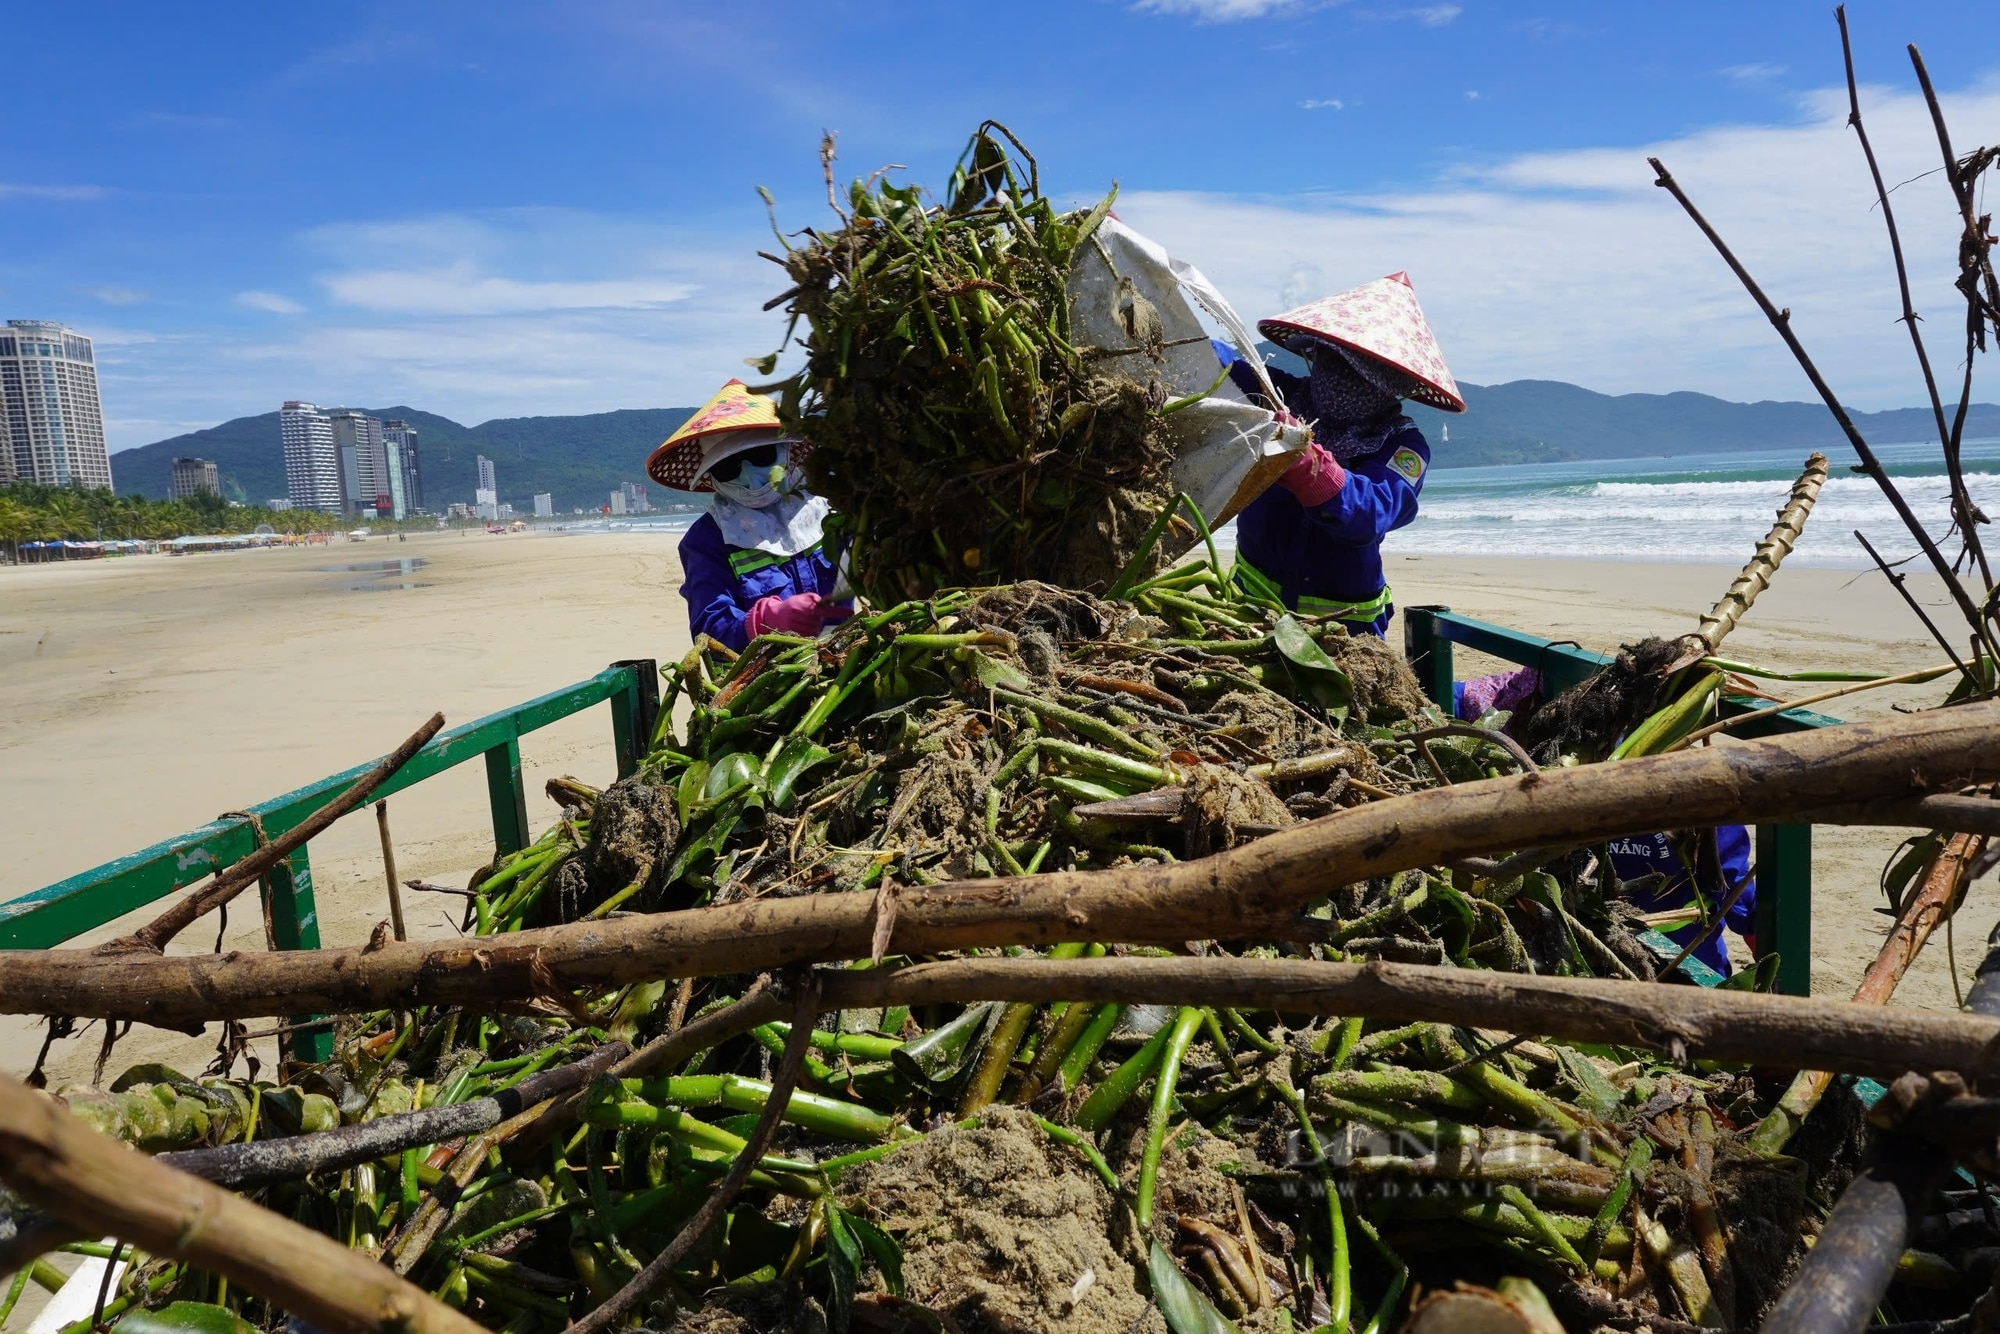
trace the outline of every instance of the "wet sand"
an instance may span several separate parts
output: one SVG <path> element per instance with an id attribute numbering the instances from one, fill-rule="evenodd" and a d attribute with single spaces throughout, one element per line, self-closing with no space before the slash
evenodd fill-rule
<path id="1" fill-rule="evenodd" d="M 318 548 L 0 570 L 0 808 L 7 811 L 12 856 L 0 870 L 0 900 L 17 895 L 383 753 L 437 709 L 454 725 L 589 676 L 618 658 L 677 658 L 689 643 L 672 537 L 647 534 L 446 534 Z M 1682 629 L 1727 586 L 1735 568 L 1397 557 L 1389 571 L 1400 605 L 1443 603 L 1463 613 L 1608 650 L 1627 638 Z M 1731 656 L 1789 668 L 1837 665 L 1908 671 L 1943 658 L 1878 575 L 1787 569 L 1728 645 Z M 1821 830 L 1816 843 L 1815 992 L 1845 996 L 1876 951 L 1889 919 L 1876 914 L 1878 873 L 1900 832 Z M 491 853 L 483 767 L 475 761 L 391 800 L 400 876 L 458 885 Z M 323 941 L 358 945 L 388 913 L 374 818 L 367 810 L 343 820 L 312 845 Z M 541 787 L 560 773 L 606 783 L 614 771 L 608 710 L 595 708 L 523 739 L 531 822 L 538 831 L 557 815 Z M 216 1029 L 201 1039 L 141 1029 L 119 1044 L 108 1074 L 141 1059 L 165 1059 L 194 1074 L 215 1050 Z M 1919 960 L 1898 997 L 1904 1004 L 1952 1005 L 1947 953 L 1941 942 Z M 95 1027 L 51 1051 L 46 1068 L 52 1084 L 89 1079 L 100 1039 Z M 40 1048 L 40 1025 L 0 1017 L 0 1068 L 25 1074 Z M 1879 717 L 1896 701 L 1935 698 L 1937 686 L 1865 694 L 1821 707 L 1839 717 Z M 413 936 L 453 932 L 457 899 L 406 895 Z M 1958 961 L 1968 975 L 1991 913 L 1975 888 Z M 262 925 L 247 898 L 229 920 L 227 945 L 261 949 Z M 429 562 L 407 574 L 328 570 L 407 558 Z M 157 905 L 82 938 L 100 940 L 149 919 Z M 214 925 L 205 923 L 176 948 L 212 949 Z M 1461 653 L 1460 676 L 1498 668 Z M 268 1070 L 275 1044 L 267 1038 L 256 1047 Z"/>

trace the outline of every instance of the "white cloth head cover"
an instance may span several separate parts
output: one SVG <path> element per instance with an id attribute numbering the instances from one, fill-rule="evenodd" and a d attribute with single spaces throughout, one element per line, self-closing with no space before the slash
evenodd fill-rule
<path id="1" fill-rule="evenodd" d="M 739 432 L 703 463 L 700 475 L 709 473 L 721 461 L 764 444 L 778 444 L 778 462 L 753 482 L 710 478 L 715 491 L 710 511 L 728 545 L 790 558 L 820 542 L 824 520 L 830 510 L 829 502 L 804 490 L 801 474 L 791 462 L 786 442 L 775 432 Z"/>

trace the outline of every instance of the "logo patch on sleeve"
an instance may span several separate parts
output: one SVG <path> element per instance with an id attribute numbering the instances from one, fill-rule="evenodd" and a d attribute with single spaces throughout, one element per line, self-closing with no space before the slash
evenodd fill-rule
<path id="1" fill-rule="evenodd" d="M 1413 449 L 1406 447 L 1397 450 L 1389 461 L 1389 467 L 1413 484 L 1420 480 L 1426 469 L 1425 460 Z"/>

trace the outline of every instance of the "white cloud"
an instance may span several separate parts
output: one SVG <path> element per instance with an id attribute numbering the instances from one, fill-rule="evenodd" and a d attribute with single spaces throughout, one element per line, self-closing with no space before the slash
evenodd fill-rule
<path id="1" fill-rule="evenodd" d="M 1308 110 L 1327 109 L 1337 111 L 1343 110 L 1345 106 L 1344 100 L 1336 99 L 1318 99 L 1301 101 L 1300 108 Z"/>
<path id="2" fill-rule="evenodd" d="M 1448 174 L 1426 187 L 1365 195 L 1250 197 L 1130 190 L 1120 196 L 1120 215 L 1208 273 L 1250 319 L 1403 268 L 1410 272 L 1457 376 L 1478 384 L 1528 378 L 1564 379 L 1608 392 L 1702 391 L 1742 400 L 1811 398 L 1811 388 L 1734 278 L 1654 178 L 1644 158 L 1659 155 L 1779 305 L 1793 309 L 1793 326 L 1837 391 L 1860 409 L 1916 404 L 1924 397 L 1905 333 L 1893 322 L 1899 306 L 1881 221 L 1854 137 L 1844 128 L 1845 93 L 1828 90 L 1804 100 L 1798 125 L 1715 129 L 1656 144 L 1529 154 Z M 1905 187 L 1893 198 L 1934 363 L 1951 367 L 1962 306 L 1954 289 L 1957 222 L 1939 177 Z M 1902 180 L 1935 167 L 1937 146 L 1920 98 L 1872 91 L 1863 101 L 1869 130 L 1889 179 Z M 1945 98 L 1948 117 L 1969 137 L 2000 119 L 2000 88 Z M 1301 275 L 1318 279 L 1316 292 L 1302 292 Z M 1979 396 L 1996 397 L 1990 376 Z"/>
<path id="3" fill-rule="evenodd" d="M 302 304 L 278 294 L 256 290 L 240 292 L 234 299 L 237 304 L 250 308 L 278 314 L 295 314 L 306 310 Z"/>
<path id="4" fill-rule="evenodd" d="M 106 304 L 121 306 L 141 304 L 151 299 L 151 293 L 140 289 L 116 285 L 100 285 L 88 289 L 88 294 L 97 300 Z"/>
<path id="5" fill-rule="evenodd" d="M 51 202 L 77 202 L 103 198 L 107 192 L 102 186 L 86 184 L 39 184 L 0 182 L 0 199 L 24 199 Z"/>
<path id="6" fill-rule="evenodd" d="M 321 280 L 336 301 L 380 313 L 416 315 L 496 315 L 594 309 L 644 309 L 683 300 L 694 290 L 688 283 L 644 277 L 597 281 L 525 281 L 484 273 L 468 262 L 441 269 L 359 271 L 329 275 Z"/>
<path id="7" fill-rule="evenodd" d="M 1480 100 L 1482 95 L 1480 91 L 1476 89 L 1467 89 L 1464 94 L 1466 100 L 1472 101 L 1476 101 Z"/>
<path id="8" fill-rule="evenodd" d="M 1189 15 L 1206 22 L 1227 22 L 1257 18 L 1276 13 L 1316 6 L 1301 0 L 1136 0 L 1132 7 L 1135 11 L 1172 15 Z"/>
<path id="9" fill-rule="evenodd" d="M 1753 62 L 1723 67 L 1718 73 L 1736 82 L 1748 84 L 1761 84 L 1770 82 L 1783 76 L 1787 71 L 1785 66 L 1763 62 Z"/>
<path id="10" fill-rule="evenodd" d="M 1440 27 L 1450 23 L 1464 11 L 1461 5 L 1444 3 L 1438 4 L 1390 9 L 1372 9 L 1356 11 L 1356 18 L 1381 22 L 1412 20 L 1428 27 Z"/>

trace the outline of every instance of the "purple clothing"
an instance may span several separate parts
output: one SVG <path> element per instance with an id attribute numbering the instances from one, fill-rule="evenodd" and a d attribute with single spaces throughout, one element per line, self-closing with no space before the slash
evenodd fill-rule
<path id="1" fill-rule="evenodd" d="M 1685 908 L 1695 901 L 1691 876 L 1666 833 L 1649 833 L 1609 841 L 1612 868 L 1621 881 L 1635 880 L 1656 872 L 1666 875 L 1666 883 L 1656 892 L 1632 896 L 1632 905 L 1649 914 Z M 1723 884 L 1701 886 L 1711 910 L 1726 902 L 1735 886 L 1751 875 L 1751 850 L 1748 830 L 1742 825 L 1723 825 L 1715 827 Z M 1725 926 L 1746 937 L 1754 933 L 1756 888 L 1753 881 L 1725 916 Z M 1725 977 L 1732 971 L 1721 931 L 1693 954 Z M 1683 945 L 1700 933 L 1701 925 L 1697 922 L 1665 934 Z"/>
<path id="2" fill-rule="evenodd" d="M 713 517 L 705 514 L 692 525 L 679 544 L 679 555 L 685 578 L 680 591 L 688 603 L 691 635 L 705 634 L 734 650 L 742 650 L 749 640 L 746 621 L 750 608 L 762 598 L 808 592 L 829 595 L 837 583 L 836 569 L 817 543 L 797 555 L 782 558 L 756 549 L 729 547 Z"/>

